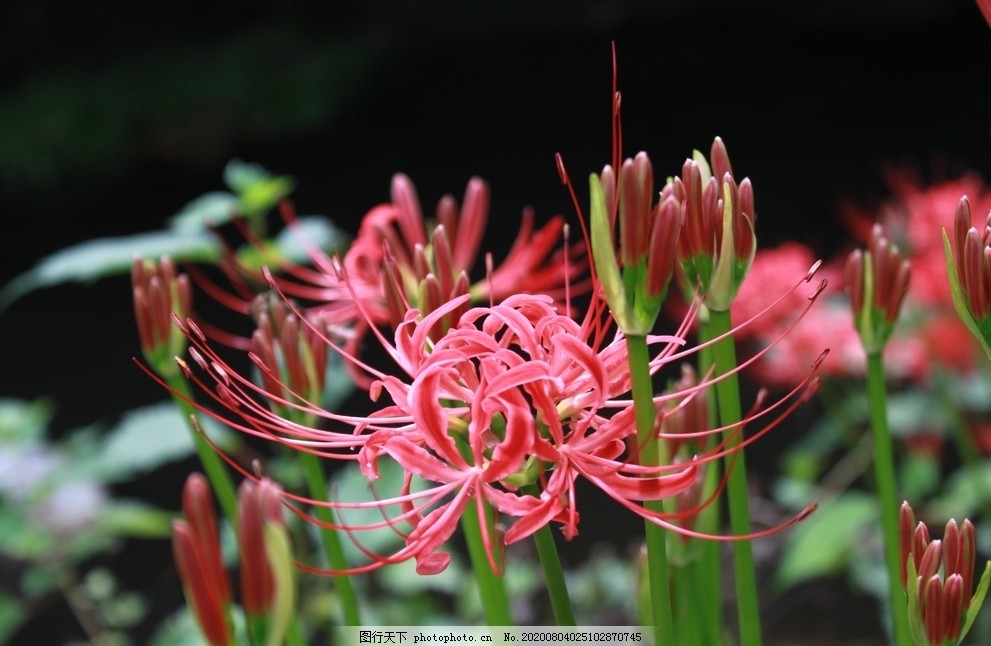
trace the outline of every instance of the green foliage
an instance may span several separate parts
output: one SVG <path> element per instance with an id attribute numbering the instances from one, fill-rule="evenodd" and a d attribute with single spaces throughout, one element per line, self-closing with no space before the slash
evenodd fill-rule
<path id="1" fill-rule="evenodd" d="M 110 497 L 107 486 L 110 482 L 123 482 L 172 460 L 189 456 L 193 447 L 175 408 L 152 407 L 125 415 L 120 425 L 99 438 L 95 428 L 83 428 L 69 433 L 57 443 L 49 442 L 46 430 L 53 411 L 47 400 L 28 402 L 6 399 L 0 401 L 0 471 L 17 477 L 0 478 L 0 555 L 21 564 L 24 573 L 14 583 L 18 597 L 0 597 L 0 641 L 30 617 L 29 609 L 48 594 L 63 593 L 77 610 L 102 617 L 103 626 L 124 628 L 144 617 L 144 601 L 136 595 L 117 590 L 108 572 L 91 572 L 79 583 L 76 572 L 85 560 L 110 549 L 123 538 L 164 539 L 170 535 L 172 512 L 161 510 L 141 501 Z"/>
<path id="2" fill-rule="evenodd" d="M 843 572 L 853 559 L 864 542 L 863 535 L 877 519 L 877 504 L 873 497 L 863 492 L 848 491 L 830 502 L 822 504 L 818 510 L 799 525 L 785 549 L 775 574 L 775 584 L 781 590 L 816 577 L 832 576 Z"/>
<path id="3" fill-rule="evenodd" d="M 177 262 L 215 263 L 221 259 L 223 250 L 210 229 L 230 222 L 237 215 L 245 217 L 254 233 L 264 239 L 264 219 L 267 213 L 291 193 L 293 182 L 289 177 L 273 175 L 259 165 L 233 160 L 224 169 L 224 179 L 232 191 L 209 193 L 188 203 L 178 214 L 169 219 L 169 228 L 113 238 L 92 239 L 60 250 L 42 259 L 31 269 L 15 278 L 0 290 L 0 312 L 28 292 L 68 282 L 91 282 L 100 278 L 129 272 L 135 258 L 160 258 L 167 255 Z M 311 248 L 334 249 L 346 243 L 346 237 L 325 218 L 311 216 L 300 218 L 297 230 L 284 229 L 270 242 L 263 242 L 263 251 L 247 244 L 239 255 L 248 266 L 257 268 L 266 263 L 276 264 L 283 260 L 304 262 Z"/>

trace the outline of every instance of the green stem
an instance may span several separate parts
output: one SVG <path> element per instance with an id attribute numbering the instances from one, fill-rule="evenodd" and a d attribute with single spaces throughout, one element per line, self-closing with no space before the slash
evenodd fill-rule
<path id="1" fill-rule="evenodd" d="M 725 467 L 728 472 L 727 496 L 731 531 L 735 535 L 751 534 L 745 457 L 743 450 L 734 450 L 742 441 L 743 433 L 740 424 L 742 417 L 738 380 L 736 374 L 736 354 L 733 336 L 725 336 L 712 346 L 716 376 L 725 375 L 715 386 L 721 427 L 731 427 L 724 434 L 724 450 L 728 451 L 725 461 Z M 740 638 L 740 646 L 759 646 L 762 642 L 758 596 L 754 560 L 750 541 L 736 540 L 732 545 Z M 714 338 L 732 331 L 730 311 L 710 311 L 710 331 Z"/>
<path id="2" fill-rule="evenodd" d="M 187 381 L 177 373 L 166 377 L 168 384 L 175 392 L 173 398 L 184 418 L 191 432 L 195 448 L 205 473 L 226 517 L 233 527 L 237 527 L 237 496 L 234 484 L 223 461 L 199 430 L 193 420 L 198 419 L 197 411 L 191 403 L 192 395 Z"/>
<path id="3" fill-rule="evenodd" d="M 488 626 L 508 626 L 513 625 L 503 578 L 491 569 L 479 519 L 474 506 L 470 505 L 461 516 L 461 522 L 474 572 L 479 589 L 482 604 Z M 486 515 L 486 521 L 489 525 L 488 532 L 490 536 L 495 535 L 495 528 L 491 526 L 490 509 L 487 503 L 482 502 Z M 500 555 L 493 555 L 494 559 L 499 559 Z"/>
<path id="4" fill-rule="evenodd" d="M 886 411 L 886 385 L 881 352 L 872 352 L 867 355 L 869 407 L 875 458 L 875 477 L 880 508 L 888 579 L 889 599 L 894 641 L 897 646 L 911 646 L 912 639 L 908 621 L 906 600 L 900 584 L 900 556 L 898 506 L 896 495 L 894 458 Z"/>
<path id="5" fill-rule="evenodd" d="M 709 540 L 701 542 L 698 562 L 693 567 L 699 592 L 696 598 L 695 619 L 710 635 L 710 643 L 721 643 L 724 623 L 723 614 L 721 543 Z M 702 532 L 713 535 L 719 531 L 720 515 L 720 505 L 710 504 L 698 514 L 697 526 Z M 720 464 L 711 461 L 706 468 L 701 499 L 706 500 L 715 493 L 720 481 Z M 713 338 L 708 314 L 706 310 L 699 313 L 699 343 L 704 344 Z M 714 363 L 711 346 L 705 346 L 699 353 L 699 375 L 703 376 L 708 374 Z M 708 419 L 712 428 L 718 426 L 717 398 L 713 393 L 706 398 Z M 703 450 L 711 449 L 716 443 L 716 436 L 710 436 L 706 442 L 707 446 Z"/>
<path id="6" fill-rule="evenodd" d="M 544 572 L 545 582 L 557 624 L 561 626 L 576 626 L 577 624 L 572 607 L 569 594 L 560 560 L 552 532 L 549 526 L 545 525 L 535 532 L 534 539 L 540 561 Z"/>
<path id="7" fill-rule="evenodd" d="M 285 642 L 286 646 L 305 646 L 305 641 L 302 635 L 298 619 L 294 617 L 289 626 L 285 638 Z"/>
<path id="8" fill-rule="evenodd" d="M 655 413 L 653 399 L 653 386 L 649 368 L 649 354 L 645 336 L 626 336 L 626 342 L 628 353 L 637 432 L 638 460 L 641 465 L 656 466 L 661 464 L 661 444 L 654 435 Z M 675 644 L 674 629 L 670 596 L 666 538 L 664 529 L 646 519 L 645 524 L 645 535 L 647 550 L 647 561 L 652 615 L 654 623 L 654 643 L 659 646 L 663 644 Z M 663 512 L 662 501 L 644 501 L 645 508 L 652 511 Z"/>
<path id="9" fill-rule="evenodd" d="M 357 626 L 362 625 L 357 596 L 351 578 L 347 576 L 333 576 L 333 581 L 342 609 L 344 625 Z M 318 458 L 313 454 L 303 451 L 298 453 L 301 460 L 311 497 L 315 500 L 322 501 L 329 500 L 329 493 L 323 471 Z M 335 530 L 328 527 L 321 530 L 323 547 L 330 567 L 336 570 L 346 570 L 347 564 L 339 535 Z M 322 506 L 315 506 L 314 511 L 318 519 L 331 525 L 337 524 L 333 509 Z"/>

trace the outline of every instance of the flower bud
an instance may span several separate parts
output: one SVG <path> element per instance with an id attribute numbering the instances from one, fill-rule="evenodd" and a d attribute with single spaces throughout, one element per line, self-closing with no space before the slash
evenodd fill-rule
<path id="1" fill-rule="evenodd" d="M 653 205 L 653 170 L 648 156 L 642 152 L 632 159 L 628 159 L 622 164 L 617 184 L 612 167 L 606 166 L 600 176 L 593 175 L 590 179 L 591 207 L 590 212 L 593 261 L 596 273 L 605 298 L 620 329 L 627 335 L 647 335 L 653 327 L 674 271 L 675 251 L 682 224 L 682 208 L 677 200 L 662 195 L 660 203 Z M 619 222 L 619 244 L 618 255 L 614 239 L 614 229 L 617 218 Z"/>
<path id="2" fill-rule="evenodd" d="M 233 643 L 233 626 L 230 614 L 231 593 L 229 580 L 223 566 L 212 499 L 208 483 L 203 475 L 195 473 L 188 477 L 183 492 L 183 507 L 185 518 L 173 522 L 173 553 L 188 604 L 200 627 L 202 634 L 211 646 L 226 646 Z"/>
<path id="3" fill-rule="evenodd" d="M 257 483 L 245 479 L 239 490 L 238 538 L 241 553 L 240 558 L 242 601 L 247 621 L 249 636 L 252 644 L 280 643 L 292 613 L 293 588 L 291 571 L 292 565 L 288 536 L 282 516 L 281 488 L 266 478 Z"/>
<path id="4" fill-rule="evenodd" d="M 971 597 L 976 556 L 976 533 L 973 525 L 968 519 L 959 525 L 952 519 L 947 523 L 942 540 L 929 541 L 929 533 L 924 523 L 919 522 L 913 533 L 911 526 L 916 520 L 909 504 L 905 501 L 900 509 L 899 528 L 903 568 L 902 583 L 908 598 L 909 624 L 916 644 L 935 646 L 961 643 L 975 620 L 991 582 L 991 562 L 987 563 L 977 588 Z"/>
<path id="5" fill-rule="evenodd" d="M 682 177 L 671 180 L 662 193 L 671 195 L 679 201 L 684 212 L 684 231 L 678 243 L 678 257 L 685 282 L 683 286 L 686 296 L 692 297 L 698 290 L 706 306 L 715 311 L 728 310 L 753 260 L 756 250 L 754 199 L 753 188 L 748 178 L 738 185 L 734 179 L 725 146 L 720 138 L 715 138 L 710 155 L 715 173 L 711 169 L 704 156 L 697 151 L 683 166 Z"/>
<path id="6" fill-rule="evenodd" d="M 178 274 L 172 261 L 167 256 L 156 262 L 148 260 L 135 259 L 132 266 L 132 291 L 135 316 L 141 347 L 147 361 L 160 375 L 168 376 L 178 371 L 174 358 L 184 352 L 187 341 L 185 336 L 172 322 L 173 313 L 183 320 L 191 314 L 191 288 L 188 277 L 184 274 Z"/>
<path id="7" fill-rule="evenodd" d="M 881 352 L 892 332 L 899 313 L 902 302 L 907 291 L 911 263 L 902 256 L 897 246 L 884 237 L 882 227 L 878 223 L 872 230 L 869 250 L 854 250 L 848 258 L 845 270 L 846 287 L 851 301 L 855 325 L 863 345 L 868 354 Z"/>
<path id="8" fill-rule="evenodd" d="M 947 273 L 953 301 L 958 315 L 968 329 L 977 339 L 987 354 L 991 357 L 991 214 L 989 214 L 983 232 L 971 225 L 971 211 L 968 198 L 964 196 L 960 200 L 954 215 L 954 249 L 952 249 L 946 230 L 942 231 Z"/>

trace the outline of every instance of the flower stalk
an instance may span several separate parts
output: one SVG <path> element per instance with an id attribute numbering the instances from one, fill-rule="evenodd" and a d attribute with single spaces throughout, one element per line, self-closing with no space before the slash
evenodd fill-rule
<path id="1" fill-rule="evenodd" d="M 271 406 L 275 412 L 291 422 L 302 425 L 314 424 L 317 417 L 305 407 L 306 402 L 321 401 L 325 387 L 327 349 L 313 325 L 300 323 L 296 315 L 288 311 L 279 298 L 273 295 L 263 301 L 256 314 L 258 325 L 251 339 L 252 356 L 261 373 L 262 382 L 270 397 Z M 324 505 L 316 505 L 313 512 L 320 521 L 320 538 L 329 567 L 345 571 L 347 564 L 339 534 L 334 528 L 338 522 L 333 509 Z M 308 451 L 299 451 L 298 457 L 310 495 L 315 501 L 327 501 L 330 497 L 323 469 L 318 458 Z M 357 594 L 349 576 L 338 576 L 333 579 L 340 604 L 344 625 L 361 625 L 361 616 Z"/>
<path id="2" fill-rule="evenodd" d="M 893 330 L 908 284 L 911 263 L 903 258 L 898 248 L 885 237 L 879 224 L 872 230 L 869 250 L 855 250 L 848 258 L 845 273 L 855 324 L 867 356 L 867 382 L 869 411 L 874 452 L 874 471 L 881 517 L 893 636 L 896 646 L 910 646 L 911 640 L 904 596 L 898 591 L 901 568 L 895 468 L 892 441 L 888 424 L 885 376 L 882 354 L 886 343 Z"/>
<path id="3" fill-rule="evenodd" d="M 685 221 L 678 245 L 677 255 L 684 279 L 683 292 L 691 298 L 701 298 L 708 318 L 706 332 L 712 340 L 711 352 L 716 382 L 715 392 L 719 423 L 725 430 L 723 441 L 727 451 L 724 462 L 728 477 L 727 494 L 731 531 L 738 535 L 750 535 L 748 484 L 743 451 L 737 449 L 743 441 L 742 418 L 730 306 L 752 262 L 756 251 L 754 194 L 750 180 L 745 178 L 738 184 L 734 178 L 727 151 L 721 139 L 716 138 L 711 146 L 710 163 L 698 150 L 684 163 L 681 176 L 668 182 L 662 194 L 671 195 L 682 205 Z M 740 643 L 746 646 L 758 646 L 762 641 L 754 559 L 749 541 L 738 541 L 733 544 L 734 568 Z"/>
<path id="4" fill-rule="evenodd" d="M 228 520 L 233 523 L 237 517 L 237 498 L 234 486 L 226 467 L 200 431 L 195 407 L 191 404 L 192 394 L 181 370 L 183 363 L 179 357 L 185 352 L 188 342 L 186 336 L 174 322 L 173 316 L 183 319 L 191 314 L 191 289 L 188 277 L 178 272 L 168 256 L 158 261 L 135 259 L 131 269 L 132 293 L 136 324 L 143 353 L 148 363 L 167 384 L 173 395 L 173 399 L 185 419 L 201 464 Z"/>

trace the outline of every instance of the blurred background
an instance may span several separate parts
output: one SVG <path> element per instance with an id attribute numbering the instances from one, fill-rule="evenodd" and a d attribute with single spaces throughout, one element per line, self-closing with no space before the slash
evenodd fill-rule
<path id="1" fill-rule="evenodd" d="M 426 206 L 448 191 L 460 197 L 469 176 L 480 175 L 492 183 L 493 247 L 505 245 L 524 205 L 534 206 L 539 219 L 574 211 L 553 164 L 560 151 L 577 185 L 609 160 L 610 40 L 617 43 L 626 153 L 648 150 L 659 175 L 674 174 L 694 148 L 706 150 L 716 134 L 725 139 L 737 174 L 754 180 L 761 247 L 796 239 L 829 256 L 848 240 L 836 216 L 845 201 L 871 208 L 888 196 L 884 173 L 894 167 L 928 180 L 949 179 L 968 169 L 991 174 L 991 33 L 972 0 L 695 1 L 455 2 L 451 0 L 416 2 L 310 3 L 298 1 L 199 3 L 8 2 L 0 6 L 0 259 L 0 285 L 31 268 L 39 258 L 79 241 L 157 229 L 191 199 L 222 187 L 223 165 L 235 157 L 295 179 L 293 198 L 300 213 L 321 213 L 352 234 L 368 208 L 387 199 L 391 175 L 401 170 L 412 177 Z M 0 313 L 0 397 L 51 401 L 54 416 L 47 428 L 52 440 L 84 425 L 112 425 L 125 410 L 163 399 L 163 392 L 131 363 L 139 351 L 126 276 L 87 285 L 68 284 L 28 293 Z M 45 605 L 11 643 L 62 643 L 85 635 L 62 602 Z M 182 478 L 192 461 L 162 467 L 114 491 L 176 509 Z M 168 548 L 163 542 L 133 540 L 118 549 L 122 561 L 157 578 L 167 566 Z M 17 573 L 19 565 L 1 560 L 0 578 Z"/>

